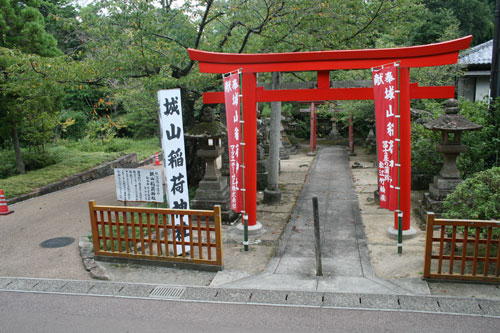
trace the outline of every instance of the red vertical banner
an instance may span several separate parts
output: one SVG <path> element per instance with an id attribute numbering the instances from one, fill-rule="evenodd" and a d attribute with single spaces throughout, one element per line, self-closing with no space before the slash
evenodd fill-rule
<path id="1" fill-rule="evenodd" d="M 380 207 L 385 208 L 391 211 L 398 209 L 398 170 L 399 166 L 398 157 L 399 138 L 398 131 L 398 121 L 399 115 L 398 104 L 398 74 L 396 66 L 388 66 L 380 69 L 373 69 L 373 80 L 376 122 L 378 163 L 378 175 L 379 189 Z"/>
<path id="2" fill-rule="evenodd" d="M 241 190 L 243 185 L 243 174 L 241 166 L 243 162 L 241 148 L 241 138 L 240 113 L 241 93 L 239 75 L 238 73 L 234 73 L 223 78 L 227 128 L 230 175 L 231 209 L 238 213 L 242 211 L 243 203 L 243 195 Z"/>

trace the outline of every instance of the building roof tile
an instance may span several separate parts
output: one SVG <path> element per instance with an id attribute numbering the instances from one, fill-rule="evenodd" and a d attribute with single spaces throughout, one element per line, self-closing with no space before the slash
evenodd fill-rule
<path id="1" fill-rule="evenodd" d="M 487 64 L 491 64 L 493 44 L 493 40 L 488 41 L 471 48 L 462 54 L 459 58 L 458 63 L 464 65 L 472 65 Z"/>

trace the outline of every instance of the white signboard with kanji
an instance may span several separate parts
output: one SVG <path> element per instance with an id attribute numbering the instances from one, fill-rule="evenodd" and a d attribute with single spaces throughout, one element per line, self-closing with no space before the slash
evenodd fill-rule
<path id="1" fill-rule="evenodd" d="M 170 209 L 189 209 L 189 199 L 185 152 L 184 137 L 180 89 L 158 90 L 158 97 L 160 112 L 161 137 L 164 160 L 164 167 L 166 182 L 167 200 Z M 189 242 L 189 232 L 185 228 L 184 240 Z M 181 237 L 180 232 L 176 232 L 176 237 L 177 241 L 181 241 Z M 175 222 L 176 225 L 180 224 L 180 219 L 176 217 Z M 187 218 L 185 218 L 184 225 L 187 221 Z M 180 246 L 177 247 L 179 252 Z M 185 247 L 189 250 L 189 246 Z"/>
<path id="2" fill-rule="evenodd" d="M 169 207 L 173 209 L 189 209 L 188 185 L 185 158 L 184 134 L 183 125 L 181 103 L 180 89 L 171 89 L 169 90 L 162 90 L 158 92 L 158 96 L 160 108 L 160 122 L 162 134 L 162 147 L 164 155 L 164 168 L 167 186 L 167 195 Z"/>
<path id="3" fill-rule="evenodd" d="M 149 202 L 164 202 L 163 188 L 161 170 L 153 169 L 131 169 L 115 168 L 114 171 L 116 186 L 117 200 L 122 201 Z"/>

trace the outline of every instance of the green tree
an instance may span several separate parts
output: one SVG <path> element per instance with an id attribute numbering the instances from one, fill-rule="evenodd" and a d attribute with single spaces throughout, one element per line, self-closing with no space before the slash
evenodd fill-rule
<path id="1" fill-rule="evenodd" d="M 25 53 L 34 53 L 43 56 L 53 56 L 60 55 L 61 51 L 57 47 L 57 42 L 55 38 L 45 30 L 45 19 L 38 9 L 42 2 L 35 0 L 22 1 L 0 0 L 0 46 L 13 49 L 18 49 Z"/>
<path id="2" fill-rule="evenodd" d="M 0 47 L 0 64 L 3 74 L 0 80 L 0 124 L 0 135 L 11 139 L 16 155 L 16 167 L 19 173 L 24 173 L 24 164 L 21 152 L 21 141 L 30 146 L 43 148 L 52 132 L 54 120 L 54 115 L 61 97 L 61 91 L 57 85 L 35 72 L 36 67 L 40 67 L 40 64 L 32 61 L 40 57 L 26 55 L 18 51 Z"/>
<path id="3" fill-rule="evenodd" d="M 57 45 L 60 50 L 76 59 L 80 59 L 81 55 L 84 50 L 83 45 L 87 37 L 81 28 L 78 19 L 79 13 L 74 1 L 70 0 L 42 0 L 38 8 L 45 20 L 45 30 L 57 40 Z"/>
<path id="4" fill-rule="evenodd" d="M 462 36 L 473 34 L 472 46 L 482 43 L 492 38 L 494 25 L 494 13 L 488 1 L 484 0 L 424 0 L 423 2 L 429 11 L 426 15 L 422 17 L 422 24 L 415 32 L 412 38 L 414 44 L 424 44 L 438 41 L 442 31 L 446 30 L 451 23 L 458 22 L 459 34 Z"/>
<path id="5" fill-rule="evenodd" d="M 56 115 L 60 108 L 65 85 L 86 74 L 81 67 L 71 63 L 71 59 L 62 56 L 62 52 L 57 48 L 57 41 L 51 34 L 46 31 L 46 21 L 39 9 L 50 2 L 33 0 L 27 1 L 0 0 L 0 68 L 2 72 L 0 80 L 0 134 L 5 140 L 10 141 L 16 154 L 16 167 L 18 172 L 24 173 L 25 169 L 21 151 L 21 144 L 38 149 L 43 149 L 45 144 L 53 134 L 53 128 L 57 124 Z"/>
<path id="6" fill-rule="evenodd" d="M 93 3 L 81 11 L 82 25 L 88 38 L 86 44 L 87 58 L 101 62 L 107 82 L 112 82 L 110 96 L 127 113 L 144 113 L 146 108 L 150 119 L 155 119 L 157 111 L 156 90 L 182 87 L 185 126 L 190 126 L 201 107 L 201 96 L 203 91 L 218 90 L 221 84 L 219 76 L 200 74 L 194 62 L 189 59 L 187 49 L 192 48 L 221 52 L 245 53 L 299 51 L 372 47 L 381 32 L 404 23 L 398 20 L 399 16 L 410 17 L 409 13 L 418 5 L 412 0 L 347 1 L 339 0 L 322 1 L 316 0 L 279 0 L 257 1 L 233 0 L 183 1 L 182 5 L 175 7 L 173 1 L 100 0 Z"/>

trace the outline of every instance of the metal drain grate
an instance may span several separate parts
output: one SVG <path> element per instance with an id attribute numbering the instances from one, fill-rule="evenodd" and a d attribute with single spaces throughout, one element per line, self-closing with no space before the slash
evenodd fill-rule
<path id="1" fill-rule="evenodd" d="M 149 296 L 149 297 L 153 298 L 174 299 L 179 299 L 183 294 L 186 289 L 187 288 L 181 287 L 172 287 L 156 286 L 152 291 Z"/>

